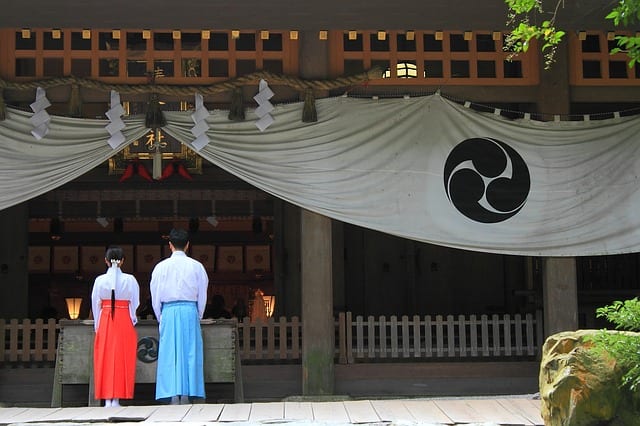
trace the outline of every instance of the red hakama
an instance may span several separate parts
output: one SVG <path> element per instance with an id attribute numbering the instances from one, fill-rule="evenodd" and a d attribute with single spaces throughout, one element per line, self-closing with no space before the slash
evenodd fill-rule
<path id="1" fill-rule="evenodd" d="M 134 394 L 137 341 L 137 333 L 131 320 L 128 300 L 116 300 L 113 319 L 111 315 L 111 300 L 102 300 L 100 319 L 94 342 L 94 369 L 95 399 L 112 399 L 117 398 L 132 399 Z"/>

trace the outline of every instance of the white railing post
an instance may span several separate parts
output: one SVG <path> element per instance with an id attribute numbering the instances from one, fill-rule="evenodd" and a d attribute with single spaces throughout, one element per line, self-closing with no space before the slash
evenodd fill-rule
<path id="1" fill-rule="evenodd" d="M 455 321 L 453 315 L 447 315 L 447 322 L 446 320 L 447 327 L 447 349 L 448 357 L 455 357 L 456 355 L 455 329 Z"/>
<path id="2" fill-rule="evenodd" d="M 413 349 L 414 358 L 421 358 L 421 332 L 420 334 L 421 326 L 420 318 L 418 315 L 414 315 L 412 324 L 413 330 L 413 346 L 412 351 Z"/>
<path id="3" fill-rule="evenodd" d="M 386 318 L 383 316 L 379 316 L 378 325 L 379 323 L 379 354 L 380 358 L 386 358 L 388 350 L 387 345 L 387 327 Z"/>
<path id="4" fill-rule="evenodd" d="M 482 356 L 489 356 L 490 352 L 489 351 L 489 343 L 488 320 L 488 316 L 483 314 L 481 317 L 481 324 L 482 346 Z"/>
<path id="5" fill-rule="evenodd" d="M 504 339 L 503 338 L 504 344 L 504 353 L 506 356 L 510 356 L 512 352 L 511 333 L 511 319 L 509 314 L 505 314 L 503 317 L 503 329 L 504 329 L 503 333 Z"/>
<path id="6" fill-rule="evenodd" d="M 363 328 L 364 328 L 363 317 L 359 314 L 356 318 L 356 358 L 362 358 L 364 357 Z"/>
<path id="7" fill-rule="evenodd" d="M 340 364 L 349 364 L 358 359 L 413 358 L 441 358 L 539 356 L 543 340 L 543 328 L 541 311 L 534 314 L 494 315 L 490 318 L 486 315 L 461 315 L 411 316 L 369 317 L 356 316 L 355 323 L 351 312 L 341 312 L 334 323 L 336 328 L 336 355 Z M 289 322 L 286 317 L 253 322 L 247 317 L 238 322 L 238 342 L 241 360 L 263 360 L 274 361 L 301 358 L 300 320 L 294 316 Z M 6 342 L 0 348 L 0 362 L 32 362 L 55 361 L 58 327 L 56 319 L 49 319 L 45 324 L 40 318 L 34 321 L 13 319 L 8 321 L 0 320 L 0 330 Z"/>
<path id="8" fill-rule="evenodd" d="M 427 315 L 425 318 L 425 325 L 424 323 L 425 329 L 425 354 L 428 358 L 433 356 L 433 352 L 432 329 L 432 325 L 431 316 Z"/>
<path id="9" fill-rule="evenodd" d="M 367 355 L 369 359 L 374 359 L 376 356 L 376 350 L 375 337 L 376 333 L 375 320 L 373 316 L 368 316 L 367 327 Z"/>
<path id="10" fill-rule="evenodd" d="M 347 363 L 354 363 L 353 348 L 353 330 L 352 313 L 347 311 L 346 320 L 346 327 L 347 333 L 346 337 L 347 347 Z"/>
<path id="11" fill-rule="evenodd" d="M 499 315 L 493 313 L 492 318 L 492 325 L 493 347 L 493 356 L 499 356 L 501 352 L 500 327 L 500 322 Z"/>
<path id="12" fill-rule="evenodd" d="M 523 347 L 522 324 L 522 319 L 520 314 L 516 314 L 514 318 L 515 328 L 515 333 L 516 355 L 521 356 L 523 353 Z"/>
<path id="13" fill-rule="evenodd" d="M 443 357 L 444 353 L 444 347 L 443 328 L 444 324 L 443 322 L 443 318 L 441 315 L 437 315 L 435 324 L 436 328 L 436 351 L 437 357 Z"/>
<path id="14" fill-rule="evenodd" d="M 477 329 L 478 325 L 476 315 L 471 314 L 469 321 L 470 334 L 471 352 L 471 356 L 475 357 L 478 356 L 478 340 Z"/>
<path id="15" fill-rule="evenodd" d="M 458 315 L 458 338 L 459 356 L 464 357 L 468 356 L 467 355 L 466 328 L 466 319 L 464 315 Z"/>
<path id="16" fill-rule="evenodd" d="M 391 327 L 391 358 L 398 358 L 399 353 L 398 348 L 398 328 L 397 317 L 393 314 L 390 319 Z"/>

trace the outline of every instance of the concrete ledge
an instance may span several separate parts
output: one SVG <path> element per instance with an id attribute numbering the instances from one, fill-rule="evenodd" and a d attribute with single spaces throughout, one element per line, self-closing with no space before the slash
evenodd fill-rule
<path id="1" fill-rule="evenodd" d="M 435 397 L 493 395 L 514 395 L 535 394 L 538 390 L 539 362 L 453 362 L 404 363 L 365 363 L 334 366 L 335 378 L 335 396 L 302 396 L 302 369 L 300 364 L 243 365 L 242 370 L 246 402 L 287 401 L 325 401 L 369 398 Z M 37 407 L 50 407 L 54 369 L 50 367 L 40 368 L 0 368 L 0 401 L 7 406 L 19 405 Z M 221 384 L 207 384 L 206 390 L 208 403 L 233 401 L 233 385 Z M 63 389 L 65 405 L 86 405 L 87 385 L 68 385 Z M 136 384 L 135 399 L 126 405 L 153 404 L 154 384 Z"/>

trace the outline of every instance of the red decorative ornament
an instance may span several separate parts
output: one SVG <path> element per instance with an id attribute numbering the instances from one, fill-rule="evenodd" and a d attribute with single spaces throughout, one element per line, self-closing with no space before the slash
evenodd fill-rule
<path id="1" fill-rule="evenodd" d="M 121 183 L 131 178 L 135 172 L 133 163 L 129 163 L 125 169 L 124 173 L 123 174 L 119 180 Z"/>
<path id="2" fill-rule="evenodd" d="M 119 182 L 123 182 L 131 178 L 136 174 L 149 182 L 153 182 L 154 180 L 144 164 L 139 161 L 131 161 L 126 167 L 119 181 Z M 176 173 L 186 180 L 194 180 L 185 166 L 179 161 L 173 161 L 166 166 L 162 171 L 160 178 L 157 180 L 164 180 Z"/>
<path id="3" fill-rule="evenodd" d="M 189 180 L 193 180 L 192 176 L 189 173 L 182 163 L 178 163 L 178 174 L 184 178 Z"/>
<path id="4" fill-rule="evenodd" d="M 159 179 L 160 180 L 164 180 L 171 176 L 174 172 L 175 170 L 173 163 L 169 163 L 163 170 Z"/>
<path id="5" fill-rule="evenodd" d="M 175 173 L 179 174 L 182 177 L 188 180 L 193 180 L 192 176 L 191 176 L 186 168 L 182 163 L 178 161 L 174 161 L 167 165 L 163 170 L 161 176 L 159 180 L 163 180 L 168 178 Z"/>
<path id="6" fill-rule="evenodd" d="M 138 174 L 145 179 L 150 182 L 154 181 L 153 180 L 153 178 L 150 174 L 146 168 L 142 163 L 138 163 Z"/>
<path id="7" fill-rule="evenodd" d="M 144 165 L 138 161 L 130 162 L 125 169 L 123 174 L 119 180 L 121 183 L 129 179 L 134 175 L 137 174 L 146 180 L 152 183 L 153 179 Z"/>

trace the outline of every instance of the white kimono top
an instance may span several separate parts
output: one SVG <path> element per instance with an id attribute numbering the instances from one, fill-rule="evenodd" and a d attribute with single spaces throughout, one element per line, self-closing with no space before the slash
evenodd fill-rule
<path id="1" fill-rule="evenodd" d="M 115 296 L 116 300 L 129 300 L 129 309 L 131 320 L 134 325 L 137 323 L 136 311 L 139 305 L 139 285 L 136 279 L 133 275 L 122 272 L 120 268 L 116 266 L 111 266 L 105 274 L 96 277 L 91 295 L 95 330 L 98 331 L 100 317 L 102 300 L 111 300 L 111 289 L 115 288 Z"/>
<path id="2" fill-rule="evenodd" d="M 159 262 L 154 268 L 151 275 L 150 290 L 153 309 L 157 319 L 161 322 L 162 303 L 176 301 L 192 301 L 197 302 L 199 317 L 203 317 L 207 299 L 208 275 L 203 265 L 196 260 L 189 257 L 182 251 L 175 250 L 170 257 Z"/>

